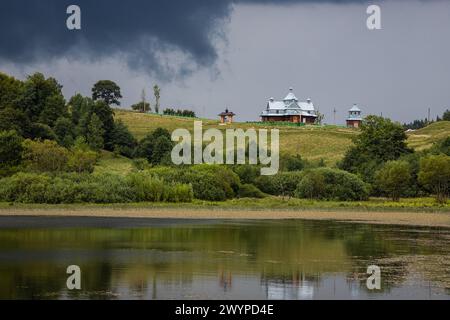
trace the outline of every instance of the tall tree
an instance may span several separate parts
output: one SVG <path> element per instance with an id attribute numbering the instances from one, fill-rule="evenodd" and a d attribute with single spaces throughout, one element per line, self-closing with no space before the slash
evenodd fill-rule
<path id="1" fill-rule="evenodd" d="M 94 150 L 99 150 L 103 148 L 104 144 L 103 136 L 104 134 L 104 130 L 102 122 L 98 116 L 94 113 L 91 117 L 88 125 L 87 140 L 88 145 Z"/>
<path id="2" fill-rule="evenodd" d="M 49 102 L 49 98 L 55 96 L 59 97 L 53 99 L 63 99 L 62 90 L 62 86 L 53 78 L 47 78 L 41 73 L 35 73 L 27 78 L 24 84 L 23 94 L 20 101 L 20 106 L 32 122 L 37 122 Z M 49 107 L 53 109 L 53 105 Z"/>
<path id="3" fill-rule="evenodd" d="M 159 86 L 155 84 L 153 88 L 155 99 L 155 113 L 159 114 L 160 100 L 160 90 Z"/>
<path id="4" fill-rule="evenodd" d="M 120 101 L 118 100 L 122 98 L 120 87 L 114 82 L 110 80 L 101 80 L 96 83 L 92 89 L 92 96 L 93 100 L 103 100 L 109 106 L 113 104 L 120 106 Z"/>
<path id="5" fill-rule="evenodd" d="M 105 149 L 109 151 L 113 151 L 114 149 L 113 137 L 114 127 L 114 112 L 112 108 L 107 104 L 103 101 L 97 101 L 93 106 L 92 110 L 98 117 L 102 123 L 103 135 L 102 134 Z"/>

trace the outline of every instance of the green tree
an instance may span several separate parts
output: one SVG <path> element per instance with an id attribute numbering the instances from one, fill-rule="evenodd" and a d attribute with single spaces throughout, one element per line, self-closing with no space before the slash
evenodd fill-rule
<path id="1" fill-rule="evenodd" d="M 26 137 L 30 137 L 30 122 L 28 118 L 23 111 L 10 107 L 8 107 L 0 110 L 0 131 L 14 130 L 20 135 Z"/>
<path id="2" fill-rule="evenodd" d="M 376 182 L 378 186 L 384 193 L 389 195 L 393 201 L 398 201 L 400 197 L 407 191 L 410 186 L 412 177 L 411 168 L 408 162 L 400 160 L 390 161 L 386 162 L 380 170 L 376 174 Z"/>
<path id="3" fill-rule="evenodd" d="M 447 109 L 444 113 L 442 119 L 442 120 L 446 121 L 450 121 L 450 110 Z"/>
<path id="4" fill-rule="evenodd" d="M 164 161 L 166 163 L 173 147 L 172 141 L 165 136 L 160 136 L 154 141 L 153 152 L 150 161 L 152 164 L 157 165 L 155 164 L 160 164 Z"/>
<path id="5" fill-rule="evenodd" d="M 164 156 L 161 155 L 167 147 L 167 142 L 168 140 L 172 146 L 171 135 L 167 129 L 161 128 L 157 128 L 152 132 L 148 134 L 140 141 L 136 150 L 136 157 L 145 158 L 151 163 L 156 164 L 160 162 Z M 152 156 L 155 151 L 155 144 L 158 139 L 161 145 L 158 147 L 157 156 Z M 160 139 L 158 138 L 164 137 L 166 139 Z"/>
<path id="6" fill-rule="evenodd" d="M 9 131 L 0 131 L 0 169 L 4 169 L 8 167 L 13 167 L 19 165 L 21 161 L 23 149 L 22 144 L 23 140 L 21 136 L 18 135 L 16 131 L 13 130 Z"/>
<path id="7" fill-rule="evenodd" d="M 104 146 L 104 142 L 103 137 L 104 133 L 103 124 L 100 119 L 96 114 L 93 114 L 90 119 L 89 123 L 87 127 L 87 134 L 86 139 L 89 146 L 94 150 L 99 150 L 103 148 Z"/>
<path id="8" fill-rule="evenodd" d="M 31 121 L 35 122 L 39 121 L 41 114 L 46 108 L 47 104 L 51 104 L 55 101 L 50 102 L 49 98 L 54 96 L 63 97 L 62 92 L 62 86 L 53 78 L 47 78 L 41 73 L 35 73 L 27 78 L 27 79 L 24 83 L 23 94 L 20 100 L 19 105 Z M 50 109 L 54 107 L 50 105 Z"/>
<path id="9" fill-rule="evenodd" d="M 450 156 L 442 154 L 440 155 L 433 155 L 426 157 L 422 158 L 420 162 L 420 169 L 418 177 L 419 182 L 427 189 L 434 193 L 438 202 L 441 203 L 445 203 L 446 200 L 449 193 L 450 183 Z"/>
<path id="10" fill-rule="evenodd" d="M 8 107 L 16 108 L 21 95 L 22 95 L 23 85 L 22 81 L 16 79 L 6 74 L 0 72 L 0 109 Z"/>
<path id="11" fill-rule="evenodd" d="M 371 115 L 363 120 L 360 134 L 354 138 L 354 146 L 348 150 L 339 166 L 340 168 L 350 172 L 359 174 L 366 182 L 373 182 L 375 172 L 383 162 L 397 159 L 401 156 L 413 152 L 406 144 L 407 137 L 401 124 L 393 122 L 389 119 L 377 116 Z"/>
<path id="12" fill-rule="evenodd" d="M 59 94 L 53 95 L 47 98 L 45 102 L 44 109 L 39 116 L 39 122 L 45 124 L 50 125 L 48 126 L 53 127 L 56 121 L 59 117 L 63 117 L 68 115 L 66 107 L 65 100 L 63 96 Z"/>
<path id="13" fill-rule="evenodd" d="M 161 91 L 158 85 L 155 84 L 153 88 L 155 99 L 155 113 L 159 114 L 160 100 L 160 91 Z"/>
<path id="14" fill-rule="evenodd" d="M 55 123 L 54 130 L 58 143 L 63 146 L 67 148 L 73 145 L 75 136 L 75 129 L 72 122 L 69 118 L 65 117 L 61 117 L 57 119 Z"/>
<path id="15" fill-rule="evenodd" d="M 138 102 L 140 103 L 133 104 L 131 107 L 133 110 L 138 111 L 143 113 L 151 111 L 151 108 L 150 103 L 146 102 Z"/>
<path id="16" fill-rule="evenodd" d="M 114 150 L 123 155 L 127 157 L 131 157 L 137 144 L 137 141 L 128 129 L 128 127 L 120 120 L 115 123 L 112 139 L 113 139 Z"/>
<path id="17" fill-rule="evenodd" d="M 114 112 L 112 108 L 106 103 L 102 101 L 97 101 L 93 106 L 92 112 L 96 114 L 102 124 L 103 132 L 102 136 L 105 149 L 109 151 L 114 151 L 114 146 L 113 135 L 115 126 L 114 121 Z"/>
<path id="18" fill-rule="evenodd" d="M 109 80 L 101 80 L 96 83 L 92 89 L 92 98 L 94 101 L 99 100 L 103 100 L 109 106 L 113 104 L 120 106 L 120 101 L 118 100 L 122 98 L 120 87 L 114 82 Z"/>

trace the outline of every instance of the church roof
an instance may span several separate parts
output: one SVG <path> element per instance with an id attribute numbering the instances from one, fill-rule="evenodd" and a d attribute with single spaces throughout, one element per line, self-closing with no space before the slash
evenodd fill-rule
<path id="1" fill-rule="evenodd" d="M 351 111 L 360 112 L 361 110 L 361 108 L 360 110 L 356 104 L 355 103 L 349 111 Z"/>
<path id="2" fill-rule="evenodd" d="M 298 101 L 298 100 L 294 93 L 293 94 L 293 90 L 292 86 L 289 90 L 289 92 L 285 98 L 284 97 L 283 101 L 291 100 Z"/>

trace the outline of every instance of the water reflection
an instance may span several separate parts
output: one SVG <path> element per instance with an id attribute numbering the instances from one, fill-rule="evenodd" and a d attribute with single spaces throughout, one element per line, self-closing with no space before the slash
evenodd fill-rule
<path id="1" fill-rule="evenodd" d="M 269 221 L 165 221 L 147 220 L 137 225 L 129 220 L 98 220 L 97 225 L 90 220 L 88 228 L 81 227 L 86 221 L 62 225 L 55 225 L 52 218 L 40 218 L 38 227 L 33 227 L 33 220 L 18 226 L 0 217 L 0 299 L 93 299 L 302 299 L 443 298 L 450 299 L 450 230 L 383 226 L 329 222 L 285 220 Z M 68 291 L 65 287 L 67 265 L 78 264 L 82 271 L 82 291 Z M 366 269 L 371 263 L 382 267 L 382 290 L 371 291 L 366 288 Z"/>

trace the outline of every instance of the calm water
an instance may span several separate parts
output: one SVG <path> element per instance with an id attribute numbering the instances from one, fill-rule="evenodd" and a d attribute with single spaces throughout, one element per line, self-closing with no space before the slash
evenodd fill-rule
<path id="1" fill-rule="evenodd" d="M 450 299 L 450 229 L 383 226 L 329 222 L 288 220 L 282 221 L 202 221 L 147 219 L 51 218 L 22 218 L 0 217 L 0 299 L 91 299 L 350 299 Z M 66 267 L 75 264 L 82 269 L 82 290 L 75 292 L 66 289 Z M 369 291 L 366 287 L 366 267 L 373 264 L 381 267 L 382 290 Z"/>

